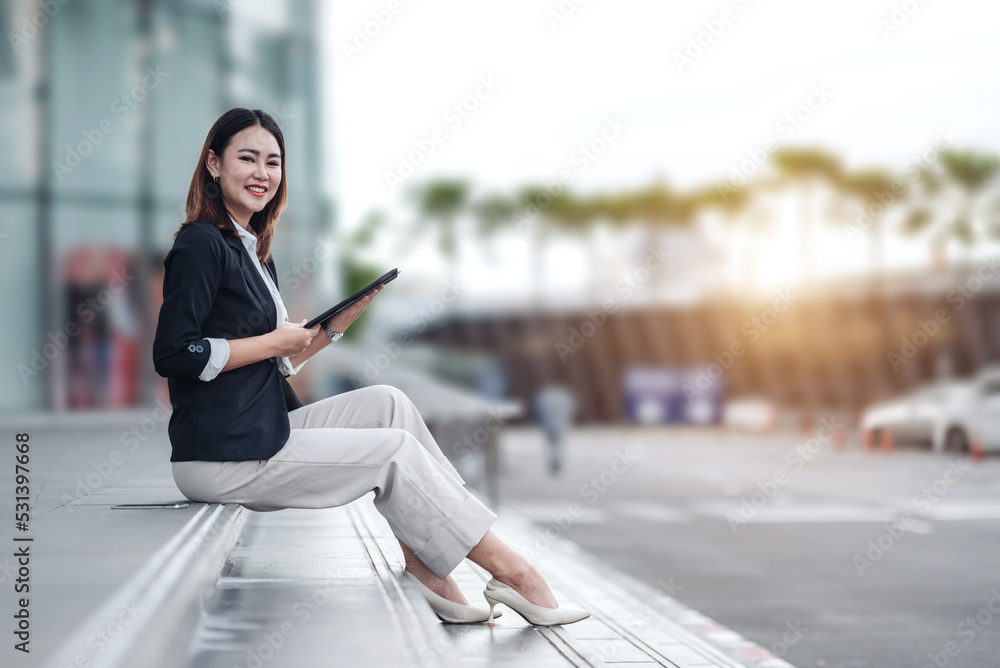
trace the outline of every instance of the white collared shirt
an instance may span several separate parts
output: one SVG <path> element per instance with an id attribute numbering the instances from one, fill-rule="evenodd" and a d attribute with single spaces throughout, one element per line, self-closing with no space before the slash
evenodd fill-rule
<path id="1" fill-rule="evenodd" d="M 277 311 L 276 327 L 280 327 L 288 322 L 287 312 L 280 295 L 270 276 L 269 272 L 262 267 L 256 254 L 257 237 L 251 232 L 238 223 L 230 216 L 238 234 L 253 263 L 272 295 Z M 210 381 L 217 376 L 228 361 L 231 349 L 227 340 L 220 338 L 207 338 L 211 348 L 211 355 L 199 378 L 204 381 Z M 304 361 L 293 368 L 288 357 L 278 357 L 279 370 L 285 377 L 296 374 L 308 360 Z"/>

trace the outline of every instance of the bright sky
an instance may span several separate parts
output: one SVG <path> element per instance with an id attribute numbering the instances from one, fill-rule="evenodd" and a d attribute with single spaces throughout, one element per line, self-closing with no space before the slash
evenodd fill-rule
<path id="1" fill-rule="evenodd" d="M 680 187 L 716 182 L 772 137 L 790 144 L 816 144 L 836 151 L 852 168 L 874 165 L 898 168 L 932 143 L 939 130 L 951 127 L 961 146 L 1000 151 L 1000 120 L 996 74 L 1000 69 L 1000 52 L 995 33 L 1000 8 L 995 3 L 967 0 L 845 0 L 836 3 L 795 0 L 719 0 L 703 3 L 626 0 L 473 2 L 455 0 L 387 1 L 338 0 L 327 6 L 324 22 L 328 153 L 337 165 L 331 176 L 344 226 L 355 227 L 370 210 L 397 208 L 406 185 L 435 176 L 468 176 L 479 186 L 510 192 L 517 185 L 546 180 L 567 169 L 574 189 L 585 191 L 639 187 L 659 178 Z M 394 192 L 386 182 L 386 172 L 399 172 L 400 161 L 418 149 L 418 142 L 434 150 Z M 529 274 L 514 260 L 484 275 L 484 287 L 503 275 Z M 607 150 L 586 160 L 576 151 L 605 132 Z M 814 105 L 805 121 L 778 126 L 783 117 L 808 101 Z M 464 118 L 448 110 L 477 91 L 481 99 Z M 380 14 L 385 25 L 373 37 L 357 38 Z M 561 6 L 575 9 L 565 20 L 550 24 Z M 685 50 L 700 35 L 704 46 L 699 53 Z M 679 65 L 679 53 L 692 59 Z"/>

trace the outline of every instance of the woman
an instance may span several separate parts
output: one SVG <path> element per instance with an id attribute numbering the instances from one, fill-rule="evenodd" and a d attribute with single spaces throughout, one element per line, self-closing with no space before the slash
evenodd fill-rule
<path id="1" fill-rule="evenodd" d="M 277 273 L 269 252 L 277 221 L 286 204 L 285 148 L 282 133 L 272 117 L 262 111 L 237 108 L 224 113 L 208 132 L 189 190 L 186 217 L 164 262 L 163 298 L 153 348 L 155 371 L 167 379 L 173 411 L 168 426 L 174 480 L 186 497 L 196 502 L 239 503 L 255 511 L 341 506 L 375 490 L 374 506 L 386 518 L 405 555 L 405 570 L 442 621 L 493 623 L 495 604 L 505 603 L 534 625 L 566 624 L 586 618 L 590 612 L 558 605 L 540 573 L 489 530 L 497 516 L 465 489 L 463 479 L 440 450 L 410 400 L 394 386 L 376 385 L 344 393 L 303 406 L 285 379 L 343 333 L 382 288 L 377 289 L 320 325 L 307 330 L 303 321 L 290 323 L 277 287 Z M 490 609 L 471 607 L 449 573 L 466 557 L 493 575 L 484 592 Z"/>

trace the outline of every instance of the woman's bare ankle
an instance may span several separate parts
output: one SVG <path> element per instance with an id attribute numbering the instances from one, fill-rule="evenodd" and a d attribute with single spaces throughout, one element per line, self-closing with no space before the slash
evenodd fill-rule
<path id="1" fill-rule="evenodd" d="M 543 576 L 530 563 L 526 562 L 523 566 L 501 574 L 494 574 L 494 578 L 512 588 L 529 602 L 544 607 L 554 608 L 559 607 Z"/>
<path id="2" fill-rule="evenodd" d="M 516 588 L 520 586 L 535 573 L 537 573 L 530 563 L 522 557 L 517 561 L 504 565 L 503 567 L 494 569 L 491 575 L 497 580 L 503 583 Z"/>

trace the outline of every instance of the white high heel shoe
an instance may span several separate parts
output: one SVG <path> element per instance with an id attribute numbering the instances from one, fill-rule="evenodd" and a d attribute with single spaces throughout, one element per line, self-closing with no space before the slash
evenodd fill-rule
<path id="1" fill-rule="evenodd" d="M 484 592 L 484 596 L 490 604 L 490 615 L 486 625 L 493 626 L 493 619 L 500 616 L 500 612 L 494 615 L 493 608 L 498 603 L 503 603 L 515 611 L 532 625 L 543 626 L 548 626 L 573 623 L 589 617 L 591 613 L 583 609 L 561 606 L 554 608 L 539 606 L 528 601 L 511 587 L 491 577 Z"/>
<path id="2" fill-rule="evenodd" d="M 486 621 L 488 617 L 492 620 L 492 612 L 482 608 L 477 608 L 467 604 L 460 604 L 449 600 L 437 594 L 425 586 L 410 571 L 404 571 L 415 584 L 420 592 L 437 616 L 443 621 L 453 623 L 469 623 Z"/>

